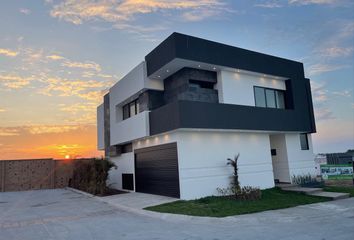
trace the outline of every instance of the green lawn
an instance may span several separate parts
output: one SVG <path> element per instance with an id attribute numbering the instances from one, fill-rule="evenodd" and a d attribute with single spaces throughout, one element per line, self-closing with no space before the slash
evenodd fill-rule
<path id="1" fill-rule="evenodd" d="M 223 217 L 228 216 L 244 214 L 264 211 L 292 207 L 300 205 L 329 201 L 329 199 L 327 198 L 311 196 L 299 193 L 283 191 L 277 188 L 271 188 L 273 189 L 262 190 L 262 199 L 254 201 L 243 201 L 233 200 L 222 197 L 215 197 L 215 196 L 203 198 L 197 200 L 183 201 L 179 201 L 146 208 L 144 209 L 159 212 L 199 216 Z"/>
<path id="2" fill-rule="evenodd" d="M 354 187 L 347 187 L 331 186 L 327 186 L 323 188 L 324 191 L 333 192 L 339 192 L 346 193 L 350 193 L 350 197 L 354 197 Z"/>

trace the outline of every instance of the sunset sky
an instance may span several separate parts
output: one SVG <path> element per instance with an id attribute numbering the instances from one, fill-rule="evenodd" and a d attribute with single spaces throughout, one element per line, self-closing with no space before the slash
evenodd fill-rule
<path id="1" fill-rule="evenodd" d="M 324 152 L 345 151 L 350 148 L 354 148 L 354 65 L 354 0 L 298 0 L 278 1 L 266 0 L 262 1 L 185 0 L 180 1 L 162 0 L 122 0 L 118 1 L 108 0 L 66 0 L 62 1 L 56 0 L 2 0 L 0 6 L 0 159 L 34 158 L 45 157 L 63 158 L 67 155 L 74 157 L 102 156 L 102 152 L 96 151 L 96 107 L 102 100 L 101 96 L 110 86 L 143 60 L 144 56 L 173 32 L 179 32 L 269 54 L 304 62 L 306 75 L 311 81 L 317 126 L 317 134 L 313 135 L 315 153 Z"/>

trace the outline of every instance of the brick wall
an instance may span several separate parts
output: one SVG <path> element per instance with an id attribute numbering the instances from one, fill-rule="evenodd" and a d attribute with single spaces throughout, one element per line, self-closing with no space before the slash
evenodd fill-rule
<path id="1" fill-rule="evenodd" d="M 68 186 L 70 178 L 72 177 L 73 171 L 73 161 L 83 161 L 88 159 L 72 160 L 64 160 L 42 159 L 31 159 L 29 160 L 0 160 L 0 192 L 11 191 L 19 191 L 41 189 L 62 188 Z"/>

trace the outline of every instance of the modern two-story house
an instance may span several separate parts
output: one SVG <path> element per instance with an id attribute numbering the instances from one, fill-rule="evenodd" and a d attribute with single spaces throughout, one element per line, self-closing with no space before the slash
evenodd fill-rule
<path id="1" fill-rule="evenodd" d="M 226 165 L 227 159 L 239 153 L 239 178 L 242 185 L 256 186 L 263 189 L 273 187 L 276 182 L 291 182 L 293 175 L 309 174 L 315 173 L 314 158 L 312 147 L 311 134 L 316 131 L 309 79 L 305 78 L 302 63 L 202 39 L 177 33 L 173 33 L 146 56 L 144 60 L 114 85 L 104 97 L 103 104 L 97 108 L 98 148 L 105 151 L 106 157 L 115 162 L 119 169 L 110 172 L 109 181 L 118 189 L 169 196 L 184 199 L 193 199 L 217 194 L 217 188 L 229 186 L 232 169 Z"/>

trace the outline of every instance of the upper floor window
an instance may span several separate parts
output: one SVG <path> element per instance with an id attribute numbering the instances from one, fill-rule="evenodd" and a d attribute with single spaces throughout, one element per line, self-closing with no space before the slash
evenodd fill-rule
<path id="1" fill-rule="evenodd" d="M 123 120 L 124 120 L 133 116 L 139 113 L 139 104 L 138 99 L 135 100 L 123 106 Z"/>
<path id="2" fill-rule="evenodd" d="M 300 140 L 301 150 L 309 150 L 308 137 L 306 133 L 302 133 L 301 135 L 300 133 Z"/>
<path id="3" fill-rule="evenodd" d="M 285 107 L 285 94 L 283 90 L 272 89 L 268 88 L 259 87 L 255 86 L 254 88 L 255 102 L 255 106 L 259 107 L 276 108 L 284 109 Z"/>

